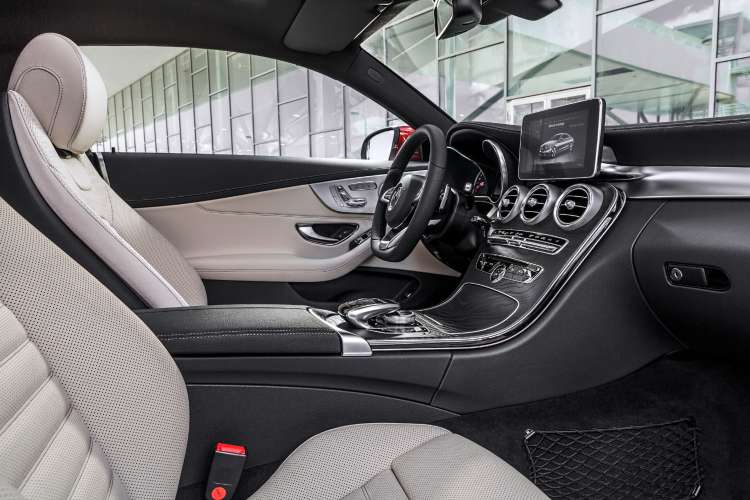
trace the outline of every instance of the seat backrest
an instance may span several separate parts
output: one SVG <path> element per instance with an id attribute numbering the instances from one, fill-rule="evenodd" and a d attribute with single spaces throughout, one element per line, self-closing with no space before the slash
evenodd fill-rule
<path id="1" fill-rule="evenodd" d="M 31 178 L 44 199 L 65 224 L 109 266 L 152 308 L 205 305 L 207 301 L 205 289 L 199 275 L 174 246 L 130 206 L 100 177 L 85 153 L 97 140 L 105 123 L 107 99 L 105 86 L 97 70 L 76 45 L 64 36 L 49 33 L 36 36 L 22 51 L 11 74 L 8 95 L 13 127 L 20 151 Z"/>
<path id="2" fill-rule="evenodd" d="M 168 352 L 148 328 L 106 288 L 0 199 L 0 497 L 11 499 L 124 499 L 173 500 L 178 486 L 188 433 L 189 417 L 188 399 L 183 379 Z"/>

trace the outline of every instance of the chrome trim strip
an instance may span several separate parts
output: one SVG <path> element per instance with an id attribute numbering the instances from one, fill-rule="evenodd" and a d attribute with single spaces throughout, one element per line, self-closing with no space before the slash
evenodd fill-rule
<path id="1" fill-rule="evenodd" d="M 607 210 L 608 215 L 604 217 L 590 234 L 581 244 L 540 297 L 538 301 L 531 306 L 528 312 L 509 325 L 500 330 L 479 335 L 463 336 L 459 333 L 437 338 L 393 339 L 377 341 L 374 338 L 371 342 L 374 351 L 425 350 L 463 350 L 484 348 L 506 342 L 520 335 L 535 323 L 554 302 L 578 269 L 613 225 L 621 213 L 626 201 L 626 194 L 617 189 L 617 193 Z M 474 342 L 477 345 L 460 345 Z M 522 328 L 512 331 L 522 325 Z M 434 345 L 424 345 L 428 342 Z"/>
<path id="2" fill-rule="evenodd" d="M 481 142 L 483 147 L 486 143 L 492 150 L 497 158 L 501 177 L 500 190 L 501 196 L 507 190 L 508 186 L 509 177 L 506 157 L 500 146 L 494 141 L 489 139 L 485 139 Z"/>
<path id="3" fill-rule="evenodd" d="M 750 167 L 719 167 L 657 166 L 635 167 L 611 164 L 602 164 L 601 180 L 606 180 L 625 192 L 629 199 L 704 199 L 750 198 Z"/>
<path id="4" fill-rule="evenodd" d="M 372 355 L 372 350 L 369 343 L 363 338 L 357 335 L 344 330 L 329 322 L 321 315 L 327 312 L 319 309 L 307 307 L 307 310 L 315 319 L 323 323 L 329 328 L 339 334 L 341 341 L 342 348 L 341 357 L 367 357 Z"/>

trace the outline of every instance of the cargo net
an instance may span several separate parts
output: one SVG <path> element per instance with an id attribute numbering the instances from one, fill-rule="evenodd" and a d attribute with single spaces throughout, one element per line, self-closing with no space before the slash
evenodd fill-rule
<path id="1" fill-rule="evenodd" d="M 676 500 L 695 498 L 700 492 L 702 479 L 698 459 L 698 431 L 693 419 L 685 419 L 677 421 L 645 426 L 586 430 L 552 431 L 526 430 L 525 445 L 530 460 L 532 478 L 536 485 L 552 499 L 609 499 L 643 499 Z"/>

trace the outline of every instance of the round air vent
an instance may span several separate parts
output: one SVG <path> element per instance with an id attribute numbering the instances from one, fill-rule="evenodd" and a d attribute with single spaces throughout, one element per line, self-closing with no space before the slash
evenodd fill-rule
<path id="1" fill-rule="evenodd" d="M 568 230 L 572 230 L 580 227 L 588 223 L 598 212 L 601 206 L 603 198 L 602 192 L 598 188 L 584 184 L 577 184 L 569 187 L 562 193 L 556 204 L 554 212 L 554 218 L 559 227 Z"/>
<path id="2" fill-rule="evenodd" d="M 537 184 L 529 190 L 524 200 L 520 210 L 521 219 L 527 224 L 532 225 L 542 222 L 549 215 L 559 193 L 559 189 L 554 186 L 546 184 Z"/>
<path id="3" fill-rule="evenodd" d="M 503 194 L 498 204 L 497 218 L 502 222 L 508 222 L 518 215 L 521 207 L 521 203 L 527 193 L 527 189 L 523 186 L 515 185 L 507 189 Z"/>

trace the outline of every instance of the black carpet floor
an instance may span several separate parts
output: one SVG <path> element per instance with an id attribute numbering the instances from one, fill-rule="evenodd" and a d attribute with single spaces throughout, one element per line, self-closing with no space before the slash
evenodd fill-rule
<path id="1" fill-rule="evenodd" d="M 700 462 L 704 478 L 703 488 L 699 498 L 721 500 L 750 499 L 750 366 L 683 356 L 674 358 L 662 359 L 622 379 L 600 387 L 561 397 L 518 406 L 494 409 L 454 418 L 436 423 L 476 442 L 495 453 L 526 475 L 530 475 L 529 464 L 523 445 L 524 431 L 529 428 L 541 430 L 575 430 L 645 425 L 693 417 L 700 429 Z M 274 463 L 250 469 L 244 473 L 236 498 L 244 499 L 266 481 L 280 464 Z M 202 491 L 198 486 L 181 491 L 177 498 L 200 498 Z"/>
<path id="2" fill-rule="evenodd" d="M 486 447 L 528 476 L 531 469 L 522 443 L 526 428 L 544 430 L 573 430 L 654 424 L 693 416 L 700 430 L 700 462 L 704 478 L 703 488 L 699 498 L 714 499 L 750 499 L 750 366 L 687 358 L 682 359 L 663 359 L 623 379 L 600 387 L 561 397 L 524 405 L 495 409 L 443 421 L 439 424 Z"/>

